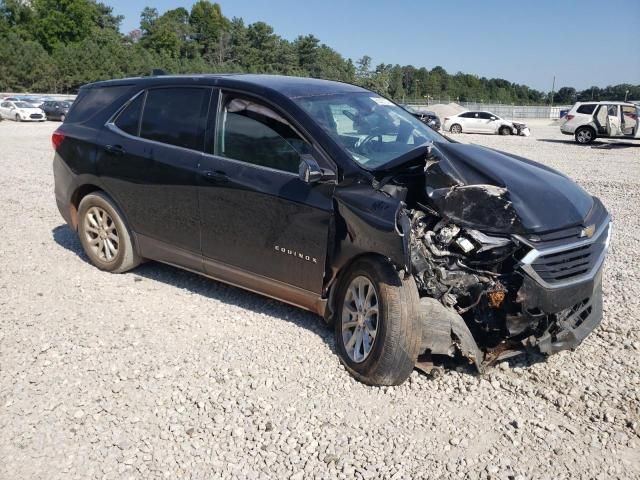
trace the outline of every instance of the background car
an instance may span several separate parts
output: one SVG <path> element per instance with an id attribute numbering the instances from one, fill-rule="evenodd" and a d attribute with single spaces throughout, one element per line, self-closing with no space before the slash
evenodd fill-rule
<path id="1" fill-rule="evenodd" d="M 564 118 L 564 122 L 561 126 L 561 132 L 568 135 L 574 135 L 575 141 L 581 144 L 588 144 L 594 141 L 597 137 L 612 138 L 640 139 L 640 131 L 638 118 L 640 114 L 640 107 L 630 102 L 600 101 L 602 102 L 577 102 Z"/>
<path id="2" fill-rule="evenodd" d="M 47 120 L 57 120 L 64 121 L 71 105 L 71 102 L 61 101 L 45 101 L 40 108 L 43 110 L 46 116 Z"/>
<path id="3" fill-rule="evenodd" d="M 443 130 L 453 133 L 485 133 L 505 135 L 510 135 L 514 134 L 528 136 L 529 130 L 526 124 L 503 119 L 491 112 L 485 111 L 467 111 L 444 119 Z"/>
<path id="4" fill-rule="evenodd" d="M 433 129 L 437 131 L 441 128 L 441 121 L 435 112 L 427 110 L 420 110 L 414 107 L 407 105 L 402 105 L 404 109 L 410 113 L 416 118 L 426 124 Z"/>
<path id="5" fill-rule="evenodd" d="M 0 103 L 0 117 L 14 120 L 18 122 L 25 121 L 45 121 L 46 117 L 44 111 L 26 102 L 18 101 L 9 101 L 5 100 Z"/>

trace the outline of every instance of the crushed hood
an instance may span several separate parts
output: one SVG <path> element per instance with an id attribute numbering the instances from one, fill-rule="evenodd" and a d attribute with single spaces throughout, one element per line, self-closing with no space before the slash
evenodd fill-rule
<path id="1" fill-rule="evenodd" d="M 426 173 L 426 191 L 429 202 L 441 215 L 465 226 L 489 232 L 516 234 L 552 231 L 579 225 L 583 222 L 593 205 L 593 198 L 565 175 L 545 166 L 524 158 L 480 146 L 455 143 L 437 143 L 427 164 Z"/>

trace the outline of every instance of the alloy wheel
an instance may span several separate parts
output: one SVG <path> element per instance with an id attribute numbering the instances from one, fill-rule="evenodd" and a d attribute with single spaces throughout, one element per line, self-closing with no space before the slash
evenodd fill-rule
<path id="1" fill-rule="evenodd" d="M 579 143 L 586 143 L 590 142 L 592 138 L 592 134 L 589 130 L 583 129 L 585 130 L 580 130 L 577 134 L 577 139 Z"/>
<path id="2" fill-rule="evenodd" d="M 83 229 L 88 244 L 98 259 L 104 262 L 109 263 L 114 262 L 118 255 L 120 245 L 120 241 L 116 226 L 113 220 L 106 210 L 97 206 L 92 206 L 87 212 L 84 219 Z"/>
<path id="3" fill-rule="evenodd" d="M 353 362 L 358 363 L 364 362 L 371 352 L 375 341 L 378 327 L 379 311 L 378 295 L 371 281 L 366 276 L 358 276 L 352 280 L 346 291 L 341 317 L 342 339 L 347 354 Z"/>

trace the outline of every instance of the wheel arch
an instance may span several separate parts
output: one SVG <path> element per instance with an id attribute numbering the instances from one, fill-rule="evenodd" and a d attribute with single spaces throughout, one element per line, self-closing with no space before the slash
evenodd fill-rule
<path id="1" fill-rule="evenodd" d="M 70 197 L 69 208 L 70 218 L 73 229 L 77 231 L 78 227 L 78 211 L 80 203 L 84 197 L 92 193 L 99 192 L 106 196 L 117 210 L 123 221 L 126 227 L 129 231 L 131 235 L 131 240 L 134 248 L 137 253 L 140 254 L 140 250 L 136 233 L 132 228 L 129 222 L 125 211 L 110 193 L 100 186 L 93 183 L 85 183 L 76 187 Z"/>
<path id="2" fill-rule="evenodd" d="M 353 256 L 340 266 L 339 270 L 335 274 L 331 282 L 328 287 L 326 307 L 323 318 L 329 325 L 333 324 L 336 307 L 337 295 L 345 275 L 357 261 L 369 259 L 382 261 L 388 263 L 398 271 L 399 271 L 403 268 L 394 263 L 391 259 L 377 252 L 362 252 Z"/>
<path id="3" fill-rule="evenodd" d="M 69 203 L 69 212 L 70 216 L 71 224 L 74 230 L 77 230 L 78 226 L 78 211 L 79 205 L 82 199 L 87 195 L 94 192 L 99 191 L 106 193 L 103 189 L 93 184 L 83 184 L 75 188 L 75 189 L 71 195 Z"/>

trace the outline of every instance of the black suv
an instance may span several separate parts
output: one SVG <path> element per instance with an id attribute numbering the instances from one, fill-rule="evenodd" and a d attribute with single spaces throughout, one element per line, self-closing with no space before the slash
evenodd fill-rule
<path id="1" fill-rule="evenodd" d="M 45 101 L 40 107 L 45 113 L 47 120 L 59 120 L 64 122 L 69 109 L 72 103 L 65 101 Z"/>
<path id="2" fill-rule="evenodd" d="M 316 312 L 335 325 L 336 348 L 347 370 L 362 382 L 379 385 L 400 384 L 418 363 L 423 366 L 445 354 L 475 364 L 480 370 L 500 357 L 533 348 L 547 354 L 577 346 L 602 319 L 601 269 L 610 237 L 610 218 L 604 206 L 561 173 L 523 158 L 477 146 L 456 143 L 438 134 L 396 104 L 368 90 L 342 83 L 293 77 L 249 75 L 152 76 L 101 82 L 83 86 L 65 121 L 53 135 L 56 204 L 67 223 L 77 231 L 86 254 L 99 269 L 125 273 L 147 258 L 175 265 Z"/>

